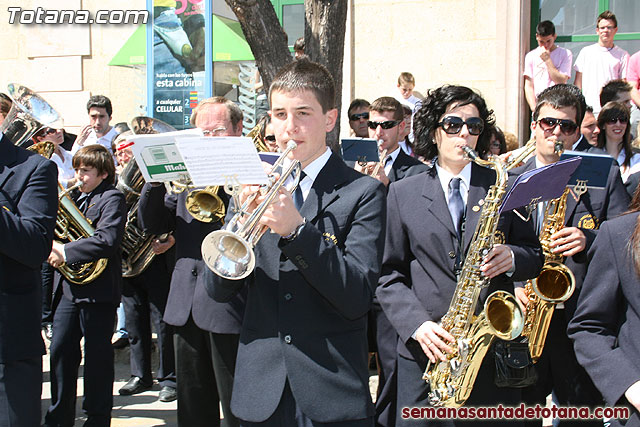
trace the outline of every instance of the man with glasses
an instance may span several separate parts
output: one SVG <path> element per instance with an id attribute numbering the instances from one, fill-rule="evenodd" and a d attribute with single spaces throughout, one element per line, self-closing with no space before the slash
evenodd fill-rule
<path id="1" fill-rule="evenodd" d="M 542 355 L 536 364 L 538 383 L 522 390 L 523 402 L 531 407 L 536 404 L 545 405 L 546 397 L 553 391 L 559 405 L 577 407 L 587 406 L 594 407 L 602 404 L 602 397 L 582 367 L 578 365 L 572 344 L 566 334 L 567 324 L 573 315 L 588 264 L 587 253 L 601 223 L 626 211 L 629 199 L 621 180 L 619 168 L 614 162 L 608 172 L 606 188 L 589 187 L 585 194 L 577 194 L 574 187 L 567 198 L 564 228 L 552 235 L 550 247 L 553 251 L 566 257 L 564 263 L 575 274 L 576 286 L 573 295 L 562 304 L 556 304 Z M 566 87 L 553 86 L 540 94 L 531 125 L 536 143 L 536 155 L 521 167 L 513 171 L 517 174 L 555 163 L 561 158 L 554 148 L 559 141 L 564 150 L 570 150 L 581 134 L 579 130 L 583 115 L 580 100 Z M 515 289 L 516 297 L 527 306 L 528 300 L 521 283 Z M 532 215 L 534 224 L 540 228 L 544 217 L 536 215 L 537 209 Z M 592 425 L 602 426 L 602 419 L 590 421 Z M 542 419 L 527 423 L 531 425 L 542 425 Z"/>
<path id="2" fill-rule="evenodd" d="M 238 426 L 238 421 L 231 412 L 230 403 L 239 335 L 244 309 L 244 299 L 238 295 L 228 303 L 219 303 L 208 297 L 204 287 L 203 271 L 207 268 L 202 260 L 200 245 L 206 235 L 222 226 L 222 221 L 205 223 L 195 220 L 187 210 L 185 201 L 190 191 L 184 191 L 179 194 L 166 194 L 165 186 L 158 183 L 146 183 L 141 193 L 139 214 L 144 230 L 149 233 L 158 235 L 172 231 L 176 242 L 176 261 L 172 276 L 169 294 L 163 321 L 175 327 L 175 359 L 178 399 L 178 424 L 186 426 L 220 426 L 220 404 L 224 413 L 223 427 Z M 213 97 L 200 102 L 191 115 L 191 124 L 200 129 L 208 136 L 241 136 L 243 113 L 237 105 L 223 97 Z M 218 194 L 227 206 L 228 197 L 221 186 Z"/>
<path id="3" fill-rule="evenodd" d="M 369 109 L 370 103 L 363 99 L 354 99 L 349 106 L 348 111 L 349 124 L 354 135 L 361 138 L 368 138 L 368 133 L 367 122 L 369 118 Z"/>
<path id="4" fill-rule="evenodd" d="M 598 15 L 596 32 L 598 36 L 598 43 L 584 47 L 579 53 L 574 66 L 575 72 L 575 85 L 582 89 L 588 105 L 592 106 L 596 117 L 601 108 L 599 97 L 602 87 L 611 80 L 624 78 L 626 74 L 627 63 L 629 59 L 628 53 L 619 47 L 614 45 L 614 38 L 617 31 L 617 20 L 614 14 L 608 10 Z"/>

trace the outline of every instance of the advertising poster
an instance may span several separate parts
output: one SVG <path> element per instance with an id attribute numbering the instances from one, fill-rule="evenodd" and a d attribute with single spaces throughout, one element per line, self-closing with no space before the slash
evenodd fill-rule
<path id="1" fill-rule="evenodd" d="M 189 120 L 192 111 L 201 100 L 211 96 L 211 0 L 148 0 L 149 6 L 153 13 L 153 28 L 148 35 L 148 77 L 149 115 L 165 122 L 178 129 L 190 128 Z"/>

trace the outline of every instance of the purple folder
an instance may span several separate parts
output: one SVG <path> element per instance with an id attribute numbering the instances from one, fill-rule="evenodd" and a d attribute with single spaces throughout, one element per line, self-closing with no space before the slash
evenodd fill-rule
<path id="1" fill-rule="evenodd" d="M 525 172 L 518 177 L 507 194 L 500 209 L 500 213 L 560 197 L 563 193 L 571 176 L 581 162 L 581 157 L 573 157 L 566 160 L 562 160 L 546 166 Z"/>

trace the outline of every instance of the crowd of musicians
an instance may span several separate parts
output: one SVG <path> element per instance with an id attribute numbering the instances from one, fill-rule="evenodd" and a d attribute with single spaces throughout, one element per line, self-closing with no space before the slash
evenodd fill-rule
<path id="1" fill-rule="evenodd" d="M 640 426 L 640 286 L 640 194 L 623 185 L 620 166 L 613 160 L 604 187 L 572 188 L 560 198 L 560 225 L 540 241 L 547 219 L 546 204 L 500 213 L 500 202 L 518 174 L 558 162 L 562 150 L 594 151 L 579 130 L 588 108 L 578 87 L 565 84 L 554 85 L 537 96 L 526 154 L 498 157 L 489 155 L 496 118 L 480 93 L 463 86 L 447 85 L 431 90 L 408 122 L 399 100 L 381 96 L 366 108 L 368 136 L 379 142 L 380 162 L 350 165 L 326 146 L 326 136 L 338 121 L 334 80 L 324 67 L 302 57 L 281 69 L 269 87 L 270 121 L 259 137 L 281 153 L 292 139 L 297 145 L 283 160 L 286 164 L 298 161 L 302 170 L 296 189 L 276 188 L 272 200 L 256 186 L 246 186 L 233 198 L 222 187 L 215 189 L 228 214 L 205 221 L 195 217 L 186 200 L 193 189 L 148 182 L 134 195 L 118 183 L 132 158 L 129 132 L 114 138 L 108 98 L 93 96 L 86 107 L 91 122 L 65 150 L 65 131 L 45 127 L 33 135 L 29 143 L 54 142 L 52 160 L 18 146 L 6 133 L 12 123 L 4 123 L 0 151 L 0 426 L 35 426 L 41 424 L 42 370 L 49 370 L 52 400 L 43 420 L 46 427 L 74 425 L 79 365 L 84 359 L 84 426 L 110 426 L 113 405 L 114 351 L 111 342 L 118 304 L 124 303 L 131 350 L 131 379 L 119 393 L 134 394 L 152 388 L 152 329 L 156 331 L 160 366 L 154 370 L 165 401 L 177 392 L 177 418 L 180 426 L 349 426 L 459 425 L 456 419 L 404 420 L 402 408 L 437 406 L 545 405 L 549 393 L 557 405 L 579 407 L 628 406 L 629 420 L 586 419 L 578 424 Z M 270 230 L 254 246 L 255 266 L 243 279 L 222 277 L 204 263 L 201 245 L 204 238 L 230 221 L 240 204 L 248 212 L 264 207 L 259 223 Z M 560 260 L 574 275 L 574 294 L 552 307 L 543 348 L 533 363 L 520 326 L 535 297 L 527 288 L 551 258 Z M 208 136 L 242 136 L 243 114 L 236 104 L 219 96 L 201 101 L 191 116 L 191 124 Z M 153 260 L 141 271 L 123 278 L 123 242 L 130 238 L 130 224 L 149 240 Z M 49 367 L 42 367 L 41 297 L 45 275 L 50 281 L 52 330 Z M 70 238 L 59 231 L 63 199 L 67 197 L 91 226 L 91 232 Z M 525 375 L 519 382 L 500 371 L 524 347 Z M 506 311 L 506 330 L 488 333 L 480 320 Z M 374 352 L 380 381 L 374 406 L 369 390 L 370 353 Z M 628 112 L 622 104 L 606 123 L 628 123 Z M 525 424 L 525 420 L 475 420 L 474 425 Z M 399 143 L 406 140 L 411 125 L 413 138 L 408 155 Z M 89 280 L 80 280 L 78 270 L 90 265 Z"/>

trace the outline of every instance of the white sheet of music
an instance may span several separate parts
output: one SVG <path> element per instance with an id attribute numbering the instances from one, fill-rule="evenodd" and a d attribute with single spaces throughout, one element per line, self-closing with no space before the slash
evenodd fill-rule
<path id="1" fill-rule="evenodd" d="M 228 179 L 232 179 L 234 183 L 245 184 L 264 184 L 268 182 L 266 173 L 258 155 L 257 151 L 251 139 L 244 137 L 204 137 L 200 138 L 191 138 L 175 141 L 194 185 L 198 187 L 213 185 L 225 185 Z"/>

